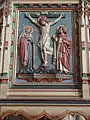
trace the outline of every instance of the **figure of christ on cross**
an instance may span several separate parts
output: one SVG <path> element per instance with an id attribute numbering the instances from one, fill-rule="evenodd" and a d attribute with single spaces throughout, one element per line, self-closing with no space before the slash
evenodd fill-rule
<path id="1" fill-rule="evenodd" d="M 48 41 L 50 40 L 49 31 L 50 33 L 50 27 L 56 23 L 63 18 L 64 18 L 64 15 L 62 14 L 59 16 L 60 17 L 55 20 L 51 22 L 49 22 L 47 16 L 43 15 L 39 16 L 38 20 L 36 21 L 33 19 L 29 13 L 26 13 L 25 16 L 32 22 L 39 27 L 41 34 L 40 32 L 40 37 L 39 41 L 41 54 L 42 61 L 42 65 L 41 66 L 45 68 L 47 67 L 47 51 L 50 51 L 49 47 L 50 48 Z"/>

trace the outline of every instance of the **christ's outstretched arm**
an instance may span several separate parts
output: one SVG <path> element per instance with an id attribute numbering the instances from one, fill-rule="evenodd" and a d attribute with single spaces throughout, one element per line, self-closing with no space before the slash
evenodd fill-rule
<path id="1" fill-rule="evenodd" d="M 40 26 L 38 22 L 33 19 L 30 14 L 26 13 L 25 16 L 35 24 L 38 26 Z"/>
<path id="2" fill-rule="evenodd" d="M 50 25 L 52 25 L 56 23 L 63 18 L 64 18 L 66 17 L 62 14 L 59 16 L 60 17 L 55 20 L 56 21 L 50 22 Z"/>

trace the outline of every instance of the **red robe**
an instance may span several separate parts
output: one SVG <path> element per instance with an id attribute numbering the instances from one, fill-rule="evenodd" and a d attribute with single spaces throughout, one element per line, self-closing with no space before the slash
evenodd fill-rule
<path id="1" fill-rule="evenodd" d="M 20 62 L 20 67 L 23 68 L 24 68 L 24 67 L 26 64 L 28 57 L 27 59 L 28 50 L 27 52 L 27 47 L 29 43 L 27 40 L 26 35 L 25 37 L 24 35 L 20 37 L 20 46 L 19 50 Z"/>
<path id="2" fill-rule="evenodd" d="M 57 44 L 58 54 L 58 58 L 57 58 L 59 65 L 61 60 L 62 65 L 69 71 L 70 71 L 70 52 L 71 46 L 71 42 L 68 37 L 67 34 L 63 34 L 65 35 L 59 35 L 55 36 L 57 39 Z M 59 41 L 61 37 L 62 39 L 62 40 L 60 43 Z M 62 55 L 61 56 L 61 54 L 62 54 Z"/>

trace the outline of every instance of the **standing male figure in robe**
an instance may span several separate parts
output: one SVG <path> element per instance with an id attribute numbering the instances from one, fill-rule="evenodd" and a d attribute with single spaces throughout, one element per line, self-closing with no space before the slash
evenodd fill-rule
<path id="1" fill-rule="evenodd" d="M 56 63 L 57 70 L 61 72 L 62 74 L 62 72 L 67 73 L 71 72 L 70 71 L 70 53 L 71 45 L 72 45 L 71 41 L 68 36 L 66 27 L 63 25 L 59 25 L 57 28 L 56 33 L 57 34 L 53 35 L 54 40 L 56 43 L 56 48 L 57 46 L 56 51 L 57 56 L 56 54 L 57 60 L 57 65 Z"/>
<path id="2" fill-rule="evenodd" d="M 52 22 L 49 22 L 47 17 L 44 15 L 40 16 L 37 21 L 34 20 L 31 16 L 31 15 L 26 13 L 26 17 L 30 20 L 36 25 L 39 27 L 41 34 L 40 32 L 40 37 L 39 41 L 41 54 L 42 61 L 42 65 L 41 66 L 45 68 L 46 66 L 47 68 L 47 51 L 50 55 L 52 51 L 50 48 L 50 38 L 49 34 L 51 25 L 53 25 L 63 18 L 64 17 L 62 13 L 59 18 L 58 18 Z"/>

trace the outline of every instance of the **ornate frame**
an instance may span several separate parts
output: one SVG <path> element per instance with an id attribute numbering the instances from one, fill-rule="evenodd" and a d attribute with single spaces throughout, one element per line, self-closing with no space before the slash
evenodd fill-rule
<path id="1" fill-rule="evenodd" d="M 43 8 L 43 4 L 18 4 L 14 3 L 18 6 L 17 8 L 13 8 L 13 13 L 14 13 L 13 15 L 16 13 L 14 12 L 18 13 L 19 11 L 36 10 L 44 10 L 48 9 L 49 10 L 54 10 L 52 9 L 56 10 L 71 11 L 73 14 L 72 20 L 73 36 L 73 41 L 72 39 L 73 44 L 74 60 L 74 82 L 72 83 L 64 83 L 60 82 L 60 84 L 56 83 L 54 83 L 53 84 L 53 80 L 55 81 L 56 80 L 57 82 L 57 78 L 53 78 L 52 80 L 52 77 L 50 74 L 49 77 L 51 77 L 51 79 L 50 78 L 46 78 L 45 76 L 46 75 L 42 75 L 45 77 L 44 79 L 48 80 L 50 83 L 50 79 L 52 82 L 52 83 L 44 84 L 40 84 L 40 81 L 42 78 L 36 79 L 39 75 L 35 76 L 36 75 L 32 76 L 31 77 L 35 79 L 37 80 L 35 81 L 39 81 L 39 82 L 35 83 L 30 83 L 30 85 L 28 81 L 28 83 L 20 84 L 15 82 L 16 74 L 15 75 L 16 71 L 15 69 L 16 67 L 16 57 L 17 51 L 16 49 L 17 43 L 15 38 L 17 38 L 17 29 L 16 29 L 18 26 L 17 21 L 18 23 L 17 18 L 14 17 L 16 16 L 13 16 L 12 24 L 13 28 L 12 26 L 12 31 L 11 48 L 10 60 L 9 75 L 9 83 L 8 81 L 9 87 L 10 89 L 17 88 L 22 88 L 22 89 L 26 88 L 29 89 L 27 88 L 36 89 L 43 89 L 41 88 L 48 89 L 72 89 L 72 91 L 76 89 L 80 89 L 81 88 L 80 77 L 80 66 L 78 66 L 78 69 L 76 65 L 78 60 L 79 64 L 81 62 L 80 59 L 80 48 L 79 50 L 80 44 L 80 37 L 79 33 L 80 33 L 79 12 L 80 12 L 78 8 L 78 5 L 76 4 L 68 5 L 70 4 L 50 4 L 46 4 L 46 8 Z M 79 26 L 79 28 L 76 33 L 75 31 L 75 27 L 74 22 L 78 28 Z M 78 48 L 76 51 L 76 46 L 78 46 Z M 53 8 L 54 5 L 57 7 L 55 8 Z M 25 7 L 25 5 L 29 7 L 30 8 Z M 35 6 L 38 6 L 38 8 L 35 8 Z M 14 26 L 15 24 L 16 22 L 16 27 Z M 62 81 L 61 78 L 60 81 Z M 79 43 L 78 41 L 79 38 Z M 74 39 L 75 37 L 75 41 Z M 79 60 L 78 58 L 79 56 Z M 76 52 L 77 51 L 79 52 Z"/>

